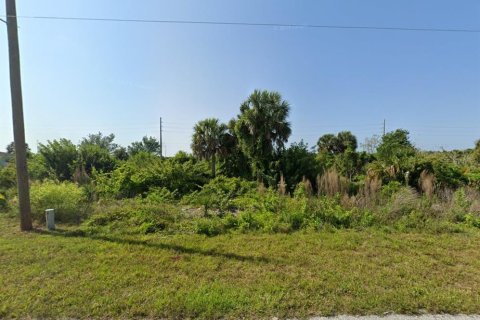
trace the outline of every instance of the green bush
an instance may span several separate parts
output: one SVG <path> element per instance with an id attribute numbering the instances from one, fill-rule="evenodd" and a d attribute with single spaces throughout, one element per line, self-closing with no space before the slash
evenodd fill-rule
<path id="1" fill-rule="evenodd" d="M 7 207 L 7 202 L 6 197 L 2 194 L 0 192 L 0 210 L 5 210 Z"/>
<path id="2" fill-rule="evenodd" d="M 214 236 L 225 233 L 227 230 L 226 225 L 224 220 L 218 217 L 213 217 L 209 218 L 201 218 L 196 221 L 196 227 L 195 231 L 199 234 L 203 234 L 209 236 Z"/>
<path id="3" fill-rule="evenodd" d="M 234 200 L 240 197 L 251 197 L 256 193 L 257 189 L 256 183 L 247 181 L 240 178 L 230 178 L 223 176 L 219 176 L 203 186 L 201 190 L 193 193 L 184 197 L 183 202 L 188 204 L 205 206 L 204 207 L 207 214 L 209 209 L 217 209 L 221 214 L 238 209 L 238 203 Z"/>
<path id="4" fill-rule="evenodd" d="M 88 228 L 90 232 L 113 232 L 125 234 L 143 234 L 164 231 L 168 231 L 172 229 L 178 228 L 173 226 L 178 219 L 179 213 L 175 207 L 167 204 L 161 204 L 152 202 L 145 199 L 126 199 L 122 200 L 113 200 L 101 201 L 95 204 L 93 208 L 93 215 L 83 224 Z"/>
<path id="5" fill-rule="evenodd" d="M 147 193 L 146 200 L 153 203 L 173 203 L 178 196 L 177 190 L 172 192 L 166 188 L 162 187 L 156 187 L 154 188 L 153 188 Z"/>
<path id="6" fill-rule="evenodd" d="M 125 198 L 132 198 L 138 196 L 145 196 L 152 190 L 160 188 L 164 188 L 180 197 L 186 194 L 199 190 L 201 186 L 208 182 L 210 172 L 207 161 L 197 161 L 193 159 L 179 159 L 175 158 L 163 159 L 151 154 L 141 152 L 133 156 L 127 161 L 110 173 L 96 175 L 94 178 L 97 185 L 97 192 L 102 197 L 114 198 L 118 199 Z"/>
<path id="7" fill-rule="evenodd" d="M 465 221 L 468 226 L 477 227 L 475 228 L 480 228 L 480 217 L 477 217 L 472 214 L 466 214 L 465 217 Z"/>
<path id="8" fill-rule="evenodd" d="M 400 182 L 396 181 L 391 181 L 386 185 L 382 186 L 381 191 L 381 193 L 382 197 L 388 199 L 392 197 L 395 193 L 399 192 L 402 187 L 402 185 Z"/>
<path id="9" fill-rule="evenodd" d="M 88 215 L 89 209 L 89 204 L 87 203 L 85 195 L 82 189 L 75 184 L 70 182 L 66 182 L 58 183 L 50 181 L 41 182 L 31 184 L 31 199 L 32 215 L 34 219 L 41 222 L 45 222 L 45 209 L 55 209 L 55 220 L 60 222 L 71 223 L 78 223 Z"/>
<path id="10" fill-rule="evenodd" d="M 466 193 L 464 188 L 460 188 L 455 191 L 451 207 L 449 211 L 449 216 L 451 221 L 456 222 L 465 222 L 465 217 L 468 213 L 471 203 L 467 197 Z"/>

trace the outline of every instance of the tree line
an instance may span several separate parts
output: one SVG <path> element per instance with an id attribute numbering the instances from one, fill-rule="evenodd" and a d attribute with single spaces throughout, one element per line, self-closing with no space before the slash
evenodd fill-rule
<path id="1" fill-rule="evenodd" d="M 456 188 L 463 185 L 479 186 L 480 182 L 480 141 L 470 150 L 447 152 L 429 152 L 416 149 L 410 140 L 408 131 L 401 129 L 386 133 L 383 137 L 375 136 L 366 140 L 361 151 L 356 137 L 349 131 L 320 135 L 316 146 L 310 147 L 302 141 L 286 145 L 293 130 L 289 121 L 290 105 L 278 92 L 255 90 L 240 106 L 238 115 L 225 124 L 213 117 L 197 122 L 193 129 L 191 145 L 192 155 L 181 152 L 174 159 L 208 162 L 210 178 L 220 175 L 256 181 L 276 188 L 281 181 L 290 193 L 300 181 L 308 179 L 314 189 L 318 186 L 319 176 L 329 171 L 334 171 L 345 180 L 349 190 L 353 193 L 367 179 L 378 179 L 384 184 L 395 181 L 418 189 L 421 175 L 432 174 L 435 178 L 435 187 L 440 188 Z M 58 139 L 39 144 L 37 153 L 28 152 L 30 175 L 33 180 L 53 179 L 60 181 L 73 181 L 81 183 L 91 180 L 100 174 L 111 173 L 121 167 L 123 163 L 142 154 L 148 154 L 160 158 L 161 147 L 157 139 L 145 136 L 142 140 L 125 147 L 115 144 L 115 134 L 105 135 L 98 133 L 89 135 L 76 144 L 65 138 Z M 3 169 L 0 178 L 5 183 L 13 183 L 10 178 L 15 172 Z M 14 155 L 14 148 L 12 144 L 7 147 L 7 154 Z"/>

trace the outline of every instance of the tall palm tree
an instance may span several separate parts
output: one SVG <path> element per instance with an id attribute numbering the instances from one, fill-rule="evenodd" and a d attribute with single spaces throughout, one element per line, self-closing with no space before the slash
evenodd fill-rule
<path id="1" fill-rule="evenodd" d="M 193 132 L 191 147 L 194 155 L 199 158 L 209 160 L 211 163 L 212 176 L 216 176 L 216 164 L 217 156 L 223 154 L 224 150 L 224 144 L 227 134 L 228 127 L 217 119 L 213 118 L 208 118 L 197 123 L 194 127 L 194 134 Z"/>
<path id="2" fill-rule="evenodd" d="M 263 176 L 268 174 L 276 154 L 283 150 L 286 142 L 291 133 L 291 129 L 290 124 L 287 120 L 289 113 L 289 103 L 283 99 L 278 92 L 274 92 L 255 90 L 245 102 L 240 107 L 240 114 L 235 124 L 235 132 L 243 152 L 251 161 L 253 173 L 259 180 L 263 180 Z"/>

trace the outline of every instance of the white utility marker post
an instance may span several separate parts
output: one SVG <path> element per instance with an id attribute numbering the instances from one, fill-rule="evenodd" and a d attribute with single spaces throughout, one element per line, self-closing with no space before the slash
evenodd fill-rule
<path id="1" fill-rule="evenodd" d="M 48 209 L 46 210 L 45 211 L 46 217 L 46 221 L 47 229 L 50 230 L 55 230 L 55 210 L 53 209 Z"/>

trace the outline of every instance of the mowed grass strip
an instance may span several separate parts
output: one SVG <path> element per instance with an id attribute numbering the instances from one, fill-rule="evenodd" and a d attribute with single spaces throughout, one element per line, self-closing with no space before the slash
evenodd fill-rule
<path id="1" fill-rule="evenodd" d="M 101 318 L 124 317 L 177 318 L 191 317 L 210 318 L 236 318 L 303 317 L 311 315 L 407 313 L 480 313 L 480 232 L 457 234 L 387 233 L 376 230 L 359 231 L 345 230 L 330 232 L 263 235 L 241 234 L 207 237 L 196 235 L 156 235 L 134 238 L 118 238 L 107 236 L 92 238 L 77 235 L 73 232 L 54 232 L 20 233 L 15 220 L 4 217 L 0 219 L 0 317 L 48 317 Z"/>

